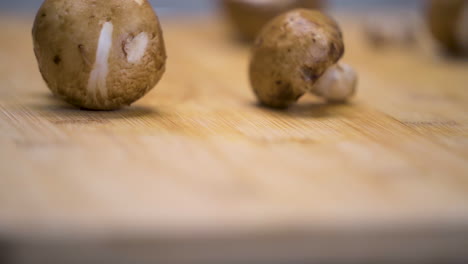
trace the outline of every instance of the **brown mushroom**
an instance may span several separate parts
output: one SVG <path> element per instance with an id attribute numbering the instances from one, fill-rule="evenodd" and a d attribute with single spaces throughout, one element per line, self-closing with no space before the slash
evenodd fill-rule
<path id="1" fill-rule="evenodd" d="M 155 86 L 161 78 L 165 70 L 166 53 L 161 28 L 158 19 L 151 6 L 147 0 L 111 0 L 101 1 L 79 0 L 46 0 L 38 11 L 33 28 L 33 36 L 34 48 L 40 70 L 45 81 L 52 92 L 72 104 L 86 109 L 103 110 L 110 110 L 129 105 L 143 96 Z"/>
<path id="2" fill-rule="evenodd" d="M 430 0 L 428 8 L 428 24 L 431 32 L 435 39 L 449 52 L 456 55 L 468 55 L 468 1 L 464 0 Z"/>
<path id="3" fill-rule="evenodd" d="M 341 30 L 335 21 L 326 15 L 318 11 L 303 9 L 295 9 L 276 18 L 265 26 L 255 41 L 250 66 L 250 78 L 252 87 L 257 97 L 261 103 L 267 106 L 279 108 L 285 108 L 295 102 L 307 92 L 313 92 L 318 81 L 326 71 L 340 60 L 344 53 L 344 45 Z"/>

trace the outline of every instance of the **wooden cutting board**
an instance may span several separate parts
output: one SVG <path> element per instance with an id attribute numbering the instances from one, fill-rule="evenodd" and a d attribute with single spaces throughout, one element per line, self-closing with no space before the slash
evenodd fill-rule
<path id="1" fill-rule="evenodd" d="M 329 105 L 311 96 L 285 112 L 259 107 L 249 87 L 247 69 L 249 54 L 248 46 L 236 42 L 223 22 L 217 18 L 193 19 L 164 19 L 163 24 L 169 57 L 167 71 L 161 83 L 143 99 L 131 107 L 115 112 L 95 112 L 76 109 L 54 98 L 41 79 L 33 54 L 30 33 L 33 18 L 0 17 L 0 242 L 0 255 L 12 263 L 33 263 L 42 257 L 68 258 L 141 259 L 174 263 L 216 263 L 220 260 L 240 261 L 244 260 L 297 262 L 325 260 L 329 262 L 378 261 L 468 260 L 468 246 L 468 62 L 439 56 L 425 40 L 414 47 L 371 48 L 361 34 L 357 16 L 338 16 L 344 28 L 347 47 L 346 61 L 356 67 L 360 75 L 359 94 L 351 103 L 344 105 Z"/>

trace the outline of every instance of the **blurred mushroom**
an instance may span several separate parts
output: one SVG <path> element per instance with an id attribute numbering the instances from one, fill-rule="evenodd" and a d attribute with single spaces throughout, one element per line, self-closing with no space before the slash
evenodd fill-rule
<path id="1" fill-rule="evenodd" d="M 264 25 L 276 16 L 295 8 L 322 9 L 324 8 L 326 0 L 221 0 L 225 12 L 239 35 L 244 39 L 249 41 L 253 41 Z"/>
<path id="2" fill-rule="evenodd" d="M 429 2 L 427 19 L 430 30 L 434 38 L 449 52 L 455 55 L 461 55 L 468 56 L 468 1 L 464 0 L 431 0 Z"/>

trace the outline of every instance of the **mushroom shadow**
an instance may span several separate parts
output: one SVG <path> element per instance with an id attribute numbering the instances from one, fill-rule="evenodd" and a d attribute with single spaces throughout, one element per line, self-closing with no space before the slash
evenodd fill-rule
<path id="1" fill-rule="evenodd" d="M 252 102 L 251 105 L 263 111 L 266 111 L 288 117 L 307 118 L 307 117 L 316 119 L 323 118 L 330 118 L 338 115 L 337 109 L 345 107 L 352 105 L 352 103 L 334 103 L 326 102 L 322 100 L 305 100 L 305 102 L 299 102 L 293 105 L 288 108 L 283 109 L 277 108 L 272 108 L 264 105 L 258 102 Z"/>
<path id="2" fill-rule="evenodd" d="M 468 62 L 468 55 L 459 55 L 452 52 L 450 52 L 446 50 L 441 50 L 440 50 L 438 55 L 437 53 L 437 58 L 442 61 L 446 63 L 455 64 L 461 64 L 466 65 Z"/>
<path id="3" fill-rule="evenodd" d="M 84 118 L 89 119 L 89 118 L 105 120 L 120 119 L 141 117 L 150 116 L 158 116 L 159 112 L 154 108 L 142 105 L 135 105 L 111 111 L 101 111 L 85 109 L 68 104 L 59 98 L 49 93 L 37 93 L 32 96 L 40 100 L 27 106 L 43 115 L 52 115 L 60 117 L 65 117 L 68 119 L 80 119 Z"/>

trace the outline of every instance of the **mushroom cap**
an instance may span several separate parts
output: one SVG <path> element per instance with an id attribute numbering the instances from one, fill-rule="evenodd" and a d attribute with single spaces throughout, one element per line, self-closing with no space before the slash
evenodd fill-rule
<path id="1" fill-rule="evenodd" d="M 117 109 L 131 104 L 143 96 L 155 86 L 161 78 L 165 70 L 166 54 L 162 31 L 157 17 L 153 9 L 147 0 L 108 0 L 104 1 L 86 0 L 46 0 L 38 11 L 34 24 L 33 33 L 34 49 L 41 73 L 50 90 L 70 103 L 79 107 L 97 110 L 108 110 Z"/>
<path id="2" fill-rule="evenodd" d="M 324 8 L 326 0 L 224 0 L 222 1 L 225 12 L 233 25 L 241 37 L 247 40 L 254 40 L 258 33 L 261 31 L 262 27 L 275 17 L 292 9 L 299 8 L 321 9 Z"/>
<path id="3" fill-rule="evenodd" d="M 295 102 L 308 91 L 313 89 L 316 82 L 330 66 L 338 62 L 344 53 L 344 45 L 341 30 L 335 21 L 326 15 L 318 11 L 303 9 L 295 9 L 276 18 L 265 26 L 255 41 L 250 66 L 250 78 L 252 87 L 260 102 L 270 107 L 285 108 Z"/>
<path id="4" fill-rule="evenodd" d="M 468 1 L 464 0 L 430 0 L 428 8 L 428 24 L 433 37 L 449 51 L 454 54 L 463 54 L 468 55 Z"/>

